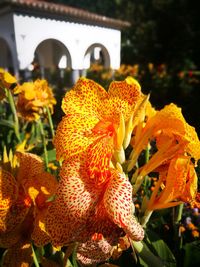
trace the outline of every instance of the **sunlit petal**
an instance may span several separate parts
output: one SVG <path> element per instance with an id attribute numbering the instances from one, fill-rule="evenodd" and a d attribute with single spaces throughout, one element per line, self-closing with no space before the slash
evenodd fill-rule
<path id="1" fill-rule="evenodd" d="M 98 84 L 91 80 L 84 78 L 80 78 L 75 85 L 65 96 L 62 102 L 62 108 L 66 115 L 67 114 L 71 114 L 78 113 L 91 116 L 98 116 L 99 112 L 101 112 L 101 111 L 103 107 L 102 101 L 108 97 L 108 95 L 104 88 L 103 88 Z"/>
<path id="2" fill-rule="evenodd" d="M 87 116 L 79 114 L 74 114 L 72 115 L 63 117 L 62 121 L 59 123 L 54 141 L 54 144 L 56 148 L 56 154 L 58 159 L 62 158 L 65 159 L 73 155 L 78 154 L 84 151 L 97 137 L 93 136 L 91 131 L 98 122 L 99 120 L 95 117 Z"/>
<path id="3" fill-rule="evenodd" d="M 133 214 L 132 191 L 132 187 L 126 176 L 124 174 L 120 174 L 116 172 L 112 172 L 112 177 L 109 182 L 106 189 L 104 197 L 104 204 L 110 218 L 130 236 L 134 240 L 139 240 L 143 239 L 144 235 L 144 231 L 140 225 L 136 220 Z"/>

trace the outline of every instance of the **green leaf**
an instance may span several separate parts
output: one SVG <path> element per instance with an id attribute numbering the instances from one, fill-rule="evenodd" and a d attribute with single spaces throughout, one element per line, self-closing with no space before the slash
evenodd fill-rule
<path id="1" fill-rule="evenodd" d="M 195 242 L 187 243 L 184 247 L 185 252 L 184 263 L 184 267 L 190 267 L 191 265 L 195 267 L 196 267 L 200 266 L 200 256 L 199 258 L 200 252 L 200 241 L 193 241 Z"/>
<path id="2" fill-rule="evenodd" d="M 142 259 L 143 258 L 139 256 L 139 261 L 141 266 L 144 267 L 149 267 L 149 265 Z"/>
<path id="3" fill-rule="evenodd" d="M 1 119 L 0 121 L 0 125 L 3 126 L 4 126 L 14 129 L 15 126 L 13 122 L 7 120 Z"/>
<path id="4" fill-rule="evenodd" d="M 55 161 L 56 159 L 56 150 L 54 149 L 50 150 L 47 151 L 48 159 L 49 163 L 51 161 Z M 44 159 L 44 154 L 42 156 Z"/>
<path id="5" fill-rule="evenodd" d="M 161 239 L 160 238 L 157 234 L 149 230 L 147 230 L 147 235 L 150 243 L 149 245 L 153 247 L 157 254 L 161 259 L 166 267 L 176 267 L 176 260 L 173 254 L 165 242 Z"/>

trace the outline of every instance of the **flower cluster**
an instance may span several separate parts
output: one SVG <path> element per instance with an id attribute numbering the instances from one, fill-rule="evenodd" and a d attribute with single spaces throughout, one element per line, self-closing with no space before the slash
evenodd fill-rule
<path id="1" fill-rule="evenodd" d="M 18 94 L 17 109 L 19 116 L 23 117 L 24 119 L 28 121 L 37 120 L 40 116 L 42 114 L 45 112 L 45 108 L 49 109 L 52 114 L 53 112 L 53 105 L 57 104 L 56 103 L 56 100 L 53 95 L 52 90 L 48 85 L 47 81 L 38 79 L 36 81 L 32 82 L 26 82 L 21 85 L 18 85 L 15 89 L 15 94 Z"/>
<path id="2" fill-rule="evenodd" d="M 126 71 L 132 75 L 121 81 L 112 81 L 107 91 L 94 81 L 86 78 L 80 78 L 71 90 L 66 93 L 62 101 L 63 116 L 57 127 L 55 136 L 50 115 L 56 102 L 51 90 L 45 80 L 38 80 L 18 85 L 13 89 L 17 100 L 15 108 L 10 85 L 16 81 L 3 71 L 0 72 L 1 88 L 6 87 L 8 99 L 11 100 L 14 123 L 3 123 L 15 131 L 16 136 L 20 142 L 14 146 L 16 153 L 7 155 L 6 148 L 1 156 L 0 169 L 0 247 L 5 249 L 3 260 L 3 266 L 24 266 L 31 266 L 32 262 L 39 266 L 35 252 L 35 248 L 39 257 L 40 266 L 46 266 L 47 256 L 37 248 L 49 244 L 52 258 L 56 254 L 55 250 L 59 250 L 63 266 L 67 266 L 68 258 L 71 254 L 73 263 L 75 253 L 80 264 L 95 266 L 99 263 L 118 259 L 125 249 L 133 249 L 142 257 L 145 250 L 152 265 L 163 266 L 164 259 L 157 258 L 146 248 L 143 241 L 151 215 L 156 210 L 165 209 L 185 203 L 191 208 L 200 208 L 200 195 L 198 191 L 198 180 L 196 169 L 200 155 L 200 141 L 194 128 L 188 124 L 182 114 L 181 108 L 172 103 L 159 110 L 154 109 L 149 101 L 150 96 L 142 93 L 140 85 L 133 77 L 138 75 L 138 65 L 133 68 L 122 66 L 118 73 Z M 47 134 L 40 119 L 47 112 L 52 132 L 53 142 L 46 139 Z M 196 226 L 189 222 L 178 228 L 181 235 L 187 228 L 197 239 L 199 232 Z M 25 153 L 25 147 L 30 150 L 34 150 L 44 157 L 45 165 L 40 157 L 32 153 Z M 43 150 L 40 154 L 41 147 L 37 150 L 38 138 L 43 144 Z M 59 180 L 50 173 L 56 173 L 59 168 Z M 24 120 L 19 123 L 17 114 L 21 116 Z M 160 71 L 164 76 L 165 69 L 163 65 Z M 19 128 L 24 121 L 28 122 L 24 127 Z M 54 266 L 55 262 L 50 261 L 48 266 Z M 154 66 L 149 65 L 149 70 L 153 71 Z M 26 129 L 31 130 L 25 134 Z M 25 127 L 31 125 L 30 129 Z"/>
<path id="3" fill-rule="evenodd" d="M 44 171 L 44 166 L 41 158 L 33 154 L 18 152 L 13 156 L 8 157 L 5 150 L 3 161 L 0 164 L 0 216 L 0 247 L 7 248 L 3 261 L 3 266 L 19 266 L 23 263 L 31 264 L 33 261 L 31 244 L 31 240 L 34 240 L 35 244 L 39 246 L 44 245 L 50 242 L 50 237 L 44 232 L 44 220 L 47 209 L 51 203 L 48 201 L 54 193 L 57 183 L 56 179 L 50 174 Z"/>
<path id="4" fill-rule="evenodd" d="M 130 77 L 125 80 L 118 82 L 112 82 L 107 93 L 102 87 L 91 80 L 81 78 L 70 92 L 65 95 L 62 105 L 65 115 L 58 126 L 54 142 L 58 160 L 63 160 L 56 200 L 50 208 L 46 222 L 48 231 L 51 236 L 54 245 L 65 245 L 76 241 L 80 242 L 80 251 L 84 247 L 85 261 L 92 263 L 94 259 L 97 252 L 93 250 L 94 258 L 91 251 L 86 249 L 92 241 L 91 246 L 95 246 L 94 241 L 98 243 L 104 241 L 114 246 L 119 238 L 126 234 L 129 238 L 140 241 L 143 237 L 143 230 L 134 217 L 134 208 L 131 195 L 137 196 L 138 189 L 140 188 L 145 177 L 152 172 L 157 173 L 157 182 L 153 192 L 146 204 L 146 209 L 141 222 L 144 226 L 153 210 L 176 206 L 183 202 L 196 206 L 197 186 L 197 177 L 194 167 L 193 158 L 196 162 L 200 157 L 199 147 L 200 143 L 194 128 L 187 124 L 181 113 L 181 109 L 172 103 L 158 112 L 152 107 L 147 96 L 143 95 L 137 81 Z M 149 161 L 141 165 L 134 171 L 141 153 L 147 148 L 154 150 Z M 127 157 L 126 152 L 127 148 L 132 148 L 132 152 Z M 130 173 L 134 173 L 131 179 L 132 185 L 129 180 Z M 95 249 L 100 249 L 98 244 Z"/>

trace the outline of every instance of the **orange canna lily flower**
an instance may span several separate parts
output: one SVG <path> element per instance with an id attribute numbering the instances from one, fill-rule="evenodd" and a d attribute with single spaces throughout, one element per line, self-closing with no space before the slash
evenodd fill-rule
<path id="1" fill-rule="evenodd" d="M 18 85 L 15 89 L 15 94 L 18 94 L 17 106 L 17 110 L 19 115 L 20 116 L 26 120 L 31 121 L 39 119 L 41 115 L 45 113 L 45 108 L 49 108 L 50 112 L 53 113 L 53 107 L 56 103 L 56 101 L 53 95 L 52 90 L 48 85 L 47 81 L 38 79 L 36 81 L 32 82 L 26 82 L 21 85 Z"/>
<path id="2" fill-rule="evenodd" d="M 48 200 L 54 193 L 57 183 L 54 177 L 50 174 L 44 171 L 44 166 L 42 161 L 38 156 L 28 153 L 17 152 L 13 159 L 13 162 L 9 165 L 7 160 L 1 163 L 0 174 L 0 235 L 0 247 L 7 248 L 5 259 L 5 262 L 9 262 L 10 266 L 21 266 L 22 262 L 29 260 L 28 261 L 26 266 L 30 266 L 32 259 L 32 250 L 30 245 L 31 239 L 34 240 L 35 244 L 39 246 L 51 242 L 45 231 L 44 223 L 44 219 L 47 209 L 50 204 Z M 14 251 L 18 251 L 18 255 L 16 258 L 8 256 Z"/>
<path id="3" fill-rule="evenodd" d="M 47 231 L 51 237 L 54 246 L 60 246 L 66 245 L 72 242 L 77 242 L 84 243 L 90 241 L 106 240 L 111 245 L 115 244 L 120 236 L 127 234 L 134 240 L 140 240 L 143 238 L 144 234 L 143 230 L 133 215 L 134 209 L 132 199 L 132 187 L 125 174 L 114 169 L 110 169 L 111 175 L 109 179 L 105 183 L 98 185 L 88 178 L 87 169 L 85 166 L 84 155 L 75 155 L 63 163 L 60 175 L 61 179 L 60 179 L 54 203 L 49 207 L 46 219 L 46 227 Z"/>
<path id="4" fill-rule="evenodd" d="M 199 148 L 200 142 L 194 127 L 190 126 L 185 120 L 181 112 L 181 109 L 174 104 L 171 104 L 166 106 L 161 110 L 155 113 L 155 116 L 152 116 L 147 122 L 141 133 L 140 138 L 137 143 L 134 143 L 134 152 L 130 161 L 128 169 L 129 171 L 133 167 L 137 160 L 142 150 L 146 148 L 149 141 L 155 139 L 158 147 L 157 148 L 161 147 L 165 144 L 171 140 L 172 144 L 181 144 L 183 151 L 190 155 L 197 161 L 200 157 L 200 152 Z"/>
<path id="5" fill-rule="evenodd" d="M 136 104 L 141 98 L 140 86 L 135 80 L 129 77 L 124 82 L 112 82 L 107 93 L 101 86 L 90 80 L 83 78 L 80 79 L 71 91 L 67 93 L 62 103 L 62 107 L 65 114 L 57 129 L 54 141 L 57 155 L 57 159 L 64 159 L 60 175 L 60 179 L 53 205 L 49 207 L 45 222 L 47 231 L 51 238 L 54 246 L 61 246 L 66 245 L 72 242 L 79 242 L 81 249 L 79 255 L 82 259 L 86 258 L 92 262 L 97 260 L 95 254 L 103 255 L 99 258 L 109 257 L 110 253 L 103 253 L 100 246 L 104 244 L 110 249 L 113 245 L 117 243 L 118 238 L 126 233 L 134 240 L 141 240 L 144 236 L 144 231 L 133 215 L 134 209 L 132 198 L 132 187 L 128 179 L 122 170 L 120 163 L 125 157 L 123 147 L 123 142 L 125 134 L 125 126 L 135 109 Z M 90 248 L 86 249 L 87 242 L 92 243 L 93 253 L 94 255 L 92 259 Z M 118 168 L 114 169 L 114 163 Z M 84 246 L 84 254 L 82 249 Z"/>
<path id="6" fill-rule="evenodd" d="M 130 160 L 128 164 L 128 172 L 132 169 L 136 162 L 142 150 L 146 148 L 150 140 L 154 140 L 157 148 L 157 152 L 152 155 L 150 159 L 146 164 L 141 167 L 135 175 L 134 194 L 136 193 L 142 182 L 144 177 L 149 173 L 153 171 L 160 166 L 167 163 L 173 158 L 179 155 L 188 155 L 193 158 L 197 161 L 200 157 L 200 152 L 199 148 L 200 142 L 194 128 L 187 123 L 184 118 L 181 112 L 180 108 L 173 104 L 170 104 L 150 118 L 144 127 L 140 132 L 140 138 L 138 138 L 137 142 L 132 142 L 134 148 Z"/>
<path id="7" fill-rule="evenodd" d="M 99 184 L 104 182 L 110 175 L 109 166 L 110 168 L 110 161 L 114 158 L 121 163 L 125 160 L 124 150 L 122 146 L 125 134 L 125 124 L 129 119 L 134 110 L 135 107 L 141 96 L 140 86 L 137 81 L 130 77 L 129 77 L 124 81 L 116 82 L 112 82 L 107 93 L 99 84 L 85 78 L 80 78 L 73 89 L 67 93 L 62 103 L 62 108 L 66 115 L 62 119 L 58 126 L 54 142 L 56 149 L 57 159 L 63 159 L 65 160 L 74 155 L 85 152 L 87 156 L 86 166 L 87 164 L 88 174 L 91 179 L 96 179 Z"/>
<path id="8" fill-rule="evenodd" d="M 178 205 L 183 202 L 191 204 L 195 199 L 197 192 L 197 176 L 193 165 L 190 161 L 190 157 L 186 156 L 177 156 L 172 159 L 169 164 L 168 170 L 164 170 L 160 172 L 158 181 L 155 186 L 154 190 L 149 201 L 147 209 L 152 210 L 166 208 Z"/>

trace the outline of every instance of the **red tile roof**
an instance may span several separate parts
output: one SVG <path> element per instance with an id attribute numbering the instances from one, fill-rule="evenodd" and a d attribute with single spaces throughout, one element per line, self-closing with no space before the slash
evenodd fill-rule
<path id="1" fill-rule="evenodd" d="M 83 23 L 88 23 L 96 25 L 101 25 L 106 27 L 117 28 L 119 29 L 130 26 L 129 22 L 111 18 L 93 13 L 82 9 L 76 8 L 62 4 L 55 3 L 51 3 L 47 1 L 43 0 L 1 0 L 0 4 L 0 8 L 3 6 L 9 6 L 12 8 L 24 9 L 31 11 L 36 11 L 45 12 L 49 14 L 54 14 L 58 16 L 69 18 L 72 21 L 79 21 Z"/>

